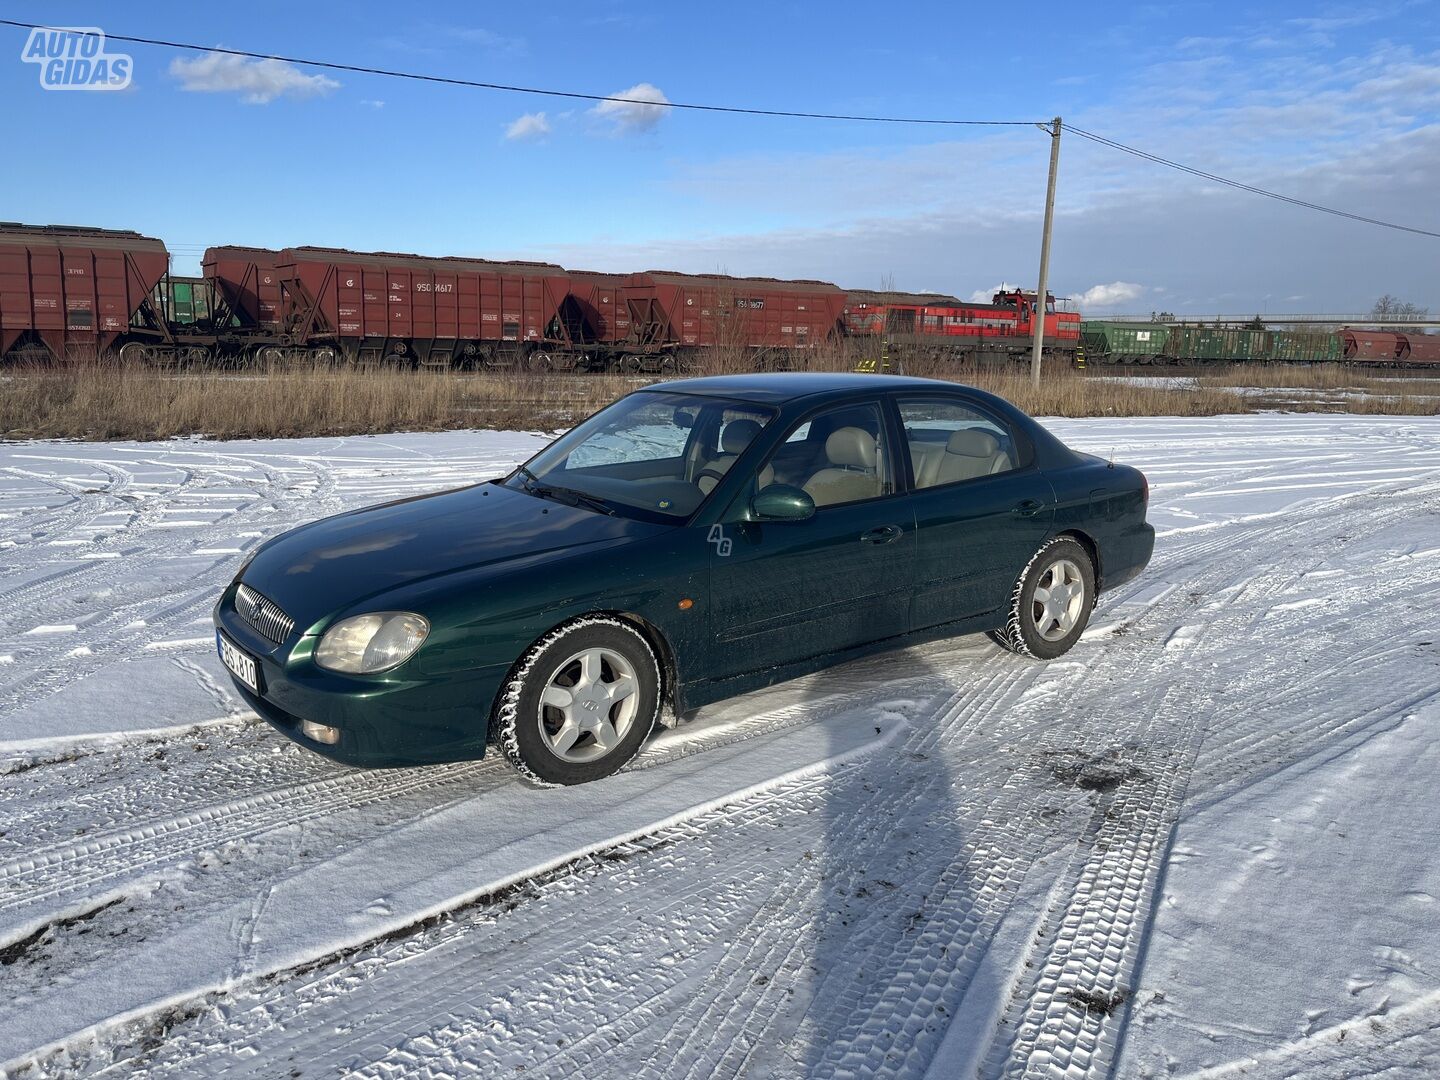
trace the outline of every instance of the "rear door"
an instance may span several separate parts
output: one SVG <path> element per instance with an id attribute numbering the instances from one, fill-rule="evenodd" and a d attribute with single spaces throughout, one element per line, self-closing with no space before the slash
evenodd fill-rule
<path id="1" fill-rule="evenodd" d="M 895 404 L 911 476 L 912 500 L 916 523 L 915 588 L 910 627 L 920 630 L 1005 607 L 1021 570 L 1048 535 L 1054 515 L 1054 492 L 1046 477 L 1034 466 L 1032 448 L 1007 423 L 974 401 L 954 394 L 897 396 Z"/>
<path id="2" fill-rule="evenodd" d="M 826 655 L 907 631 L 915 550 L 915 521 L 898 482 L 900 464 L 893 425 L 878 400 L 827 409 L 796 426 L 759 470 L 732 507 L 726 523 L 711 530 L 711 615 L 715 652 L 714 675 L 722 677 Z M 750 498 L 760 482 L 785 483 L 813 492 L 818 506 L 813 517 L 802 522 L 744 522 Z M 840 432 L 832 446 L 836 460 L 825 455 L 825 444 Z"/>

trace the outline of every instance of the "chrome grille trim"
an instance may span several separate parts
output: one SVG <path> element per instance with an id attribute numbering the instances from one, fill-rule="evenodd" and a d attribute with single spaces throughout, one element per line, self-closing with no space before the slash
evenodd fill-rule
<path id="1" fill-rule="evenodd" d="M 294 630 L 294 620 L 272 601 L 243 583 L 238 586 L 235 598 L 236 612 L 260 635 L 277 644 L 282 644 Z"/>

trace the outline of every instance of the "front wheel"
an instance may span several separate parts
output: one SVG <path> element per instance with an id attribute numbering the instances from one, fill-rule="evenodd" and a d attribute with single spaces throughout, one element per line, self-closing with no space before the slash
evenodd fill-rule
<path id="1" fill-rule="evenodd" d="M 637 628 L 618 618 L 593 615 L 562 626 L 536 642 L 517 664 L 498 699 L 495 718 L 495 740 L 511 763 L 526 779 L 543 786 L 579 784 L 610 775 L 634 757 L 656 722 L 660 705 L 660 670 L 654 651 Z"/>
<path id="2" fill-rule="evenodd" d="M 1011 651 L 1038 659 L 1049 660 L 1064 654 L 1078 641 L 1088 623 L 1096 598 L 1094 565 L 1086 549 L 1074 539 L 1062 536 L 1050 540 L 1039 549 L 1021 573 L 1013 590 L 1008 618 L 1004 626 L 991 634 L 993 640 Z"/>

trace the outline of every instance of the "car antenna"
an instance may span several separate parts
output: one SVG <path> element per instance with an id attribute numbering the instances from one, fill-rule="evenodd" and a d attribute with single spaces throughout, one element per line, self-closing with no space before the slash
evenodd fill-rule
<path id="1" fill-rule="evenodd" d="M 1111 469 L 1115 469 L 1115 450 L 1117 449 L 1112 446 L 1111 452 L 1107 461 L 1107 468 Z"/>

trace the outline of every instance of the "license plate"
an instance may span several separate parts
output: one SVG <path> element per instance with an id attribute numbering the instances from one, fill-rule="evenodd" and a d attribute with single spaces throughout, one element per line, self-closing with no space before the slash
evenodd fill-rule
<path id="1" fill-rule="evenodd" d="M 217 630 L 217 645 L 220 657 L 229 671 L 252 691 L 258 694 L 260 692 L 257 662 L 228 639 L 224 634 Z"/>

